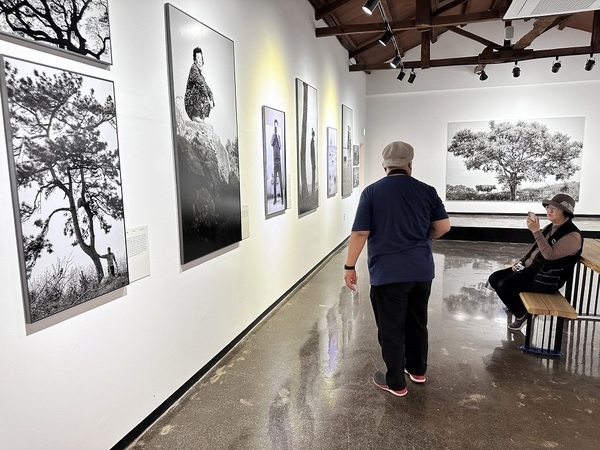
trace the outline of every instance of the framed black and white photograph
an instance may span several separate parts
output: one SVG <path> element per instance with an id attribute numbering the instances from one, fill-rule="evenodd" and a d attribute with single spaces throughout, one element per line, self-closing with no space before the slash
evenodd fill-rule
<path id="1" fill-rule="evenodd" d="M 116 112 L 113 82 L 9 57 L 3 57 L 0 79 L 13 198 L 26 318 L 28 323 L 33 323 L 125 286 L 129 283 Z"/>
<path id="2" fill-rule="evenodd" d="M 352 152 L 352 156 L 353 166 L 359 166 L 359 160 L 360 146 L 358 145 L 353 145 L 352 147 L 353 151 Z"/>
<path id="3" fill-rule="evenodd" d="M 353 186 L 352 158 L 353 127 L 353 110 L 346 105 L 342 105 L 342 198 L 348 197 L 352 194 Z"/>
<path id="4" fill-rule="evenodd" d="M 106 64 L 112 64 L 111 49 L 111 39 L 109 23 L 108 0 L 70 0 L 66 1 L 48 0 L 1 0 L 0 5 L 0 35 L 26 40 Z"/>
<path id="5" fill-rule="evenodd" d="M 358 188 L 359 186 L 359 167 L 353 167 L 353 188 Z"/>
<path id="6" fill-rule="evenodd" d="M 234 42 L 169 4 L 165 4 L 171 103 L 179 214 L 181 263 L 185 264 L 236 243 L 242 238 L 235 76 Z"/>
<path id="7" fill-rule="evenodd" d="M 318 156 L 318 113 L 317 90 L 300 79 L 296 79 L 297 126 L 298 156 L 298 199 L 299 217 L 316 210 L 318 206 L 318 172 L 317 168 Z"/>
<path id="8" fill-rule="evenodd" d="M 327 159 L 328 163 L 327 170 L 327 198 L 334 197 L 337 193 L 337 167 L 338 155 L 337 132 L 337 128 L 327 127 Z"/>
<path id="9" fill-rule="evenodd" d="M 561 117 L 557 118 L 481 121 L 448 123 L 446 201 L 491 202 L 501 202 L 508 212 L 522 212 L 523 208 L 519 206 L 510 207 L 521 202 L 539 203 L 543 198 L 550 198 L 558 192 L 570 194 L 575 200 L 579 200 L 585 117 Z"/>
<path id="10" fill-rule="evenodd" d="M 263 105 L 262 110 L 263 146 L 264 180 L 265 204 L 265 217 L 269 218 L 284 213 L 286 208 L 286 181 L 287 177 L 286 168 L 286 149 L 285 144 L 286 140 L 285 117 L 285 113 L 280 111 Z"/>

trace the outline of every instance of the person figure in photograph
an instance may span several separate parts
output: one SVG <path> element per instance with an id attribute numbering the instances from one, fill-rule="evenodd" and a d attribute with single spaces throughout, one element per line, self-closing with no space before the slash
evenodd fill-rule
<path id="1" fill-rule="evenodd" d="M 107 254 L 103 255 L 99 255 L 100 258 L 103 258 L 107 260 L 107 264 L 108 270 L 110 275 L 114 277 L 116 276 L 116 272 L 117 264 L 115 255 L 116 254 L 112 253 L 110 246 L 107 249 Z"/>
<path id="2" fill-rule="evenodd" d="M 316 168 L 316 164 L 315 157 L 316 159 L 315 140 L 315 133 L 314 128 L 311 128 L 311 136 L 310 149 L 311 167 L 312 179 L 311 177 L 312 183 L 312 193 L 314 196 L 315 192 L 315 185 L 316 181 L 315 176 Z"/>
<path id="3" fill-rule="evenodd" d="M 209 115 L 212 109 L 215 105 L 213 94 L 202 73 L 204 65 L 204 59 L 201 47 L 196 47 L 193 51 L 193 63 L 190 69 L 187 82 L 184 100 L 185 110 L 192 121 L 203 122 Z"/>
<path id="4" fill-rule="evenodd" d="M 278 121 L 279 120 L 275 119 L 273 124 L 274 128 L 272 137 L 271 138 L 271 145 L 273 149 L 273 161 L 274 165 L 273 172 L 273 196 L 274 194 L 273 204 L 276 204 L 277 196 L 277 179 L 279 179 L 280 189 L 280 194 L 283 205 L 283 188 L 284 184 L 282 176 L 281 161 L 281 141 L 280 137 L 277 132 L 278 126 Z"/>
<path id="5" fill-rule="evenodd" d="M 383 165 L 386 176 L 365 188 L 361 194 L 350 236 L 344 278 L 346 286 L 355 291 L 358 279 L 355 265 L 364 246 L 368 241 L 368 263 L 371 287 L 370 296 L 378 332 L 378 338 L 387 372 L 375 371 L 373 381 L 377 387 L 400 397 L 407 394 L 405 372 L 414 383 L 425 383 L 428 357 L 428 332 L 427 328 L 428 304 L 435 271 L 432 249 L 432 240 L 440 237 L 450 230 L 450 222 L 444 206 L 434 187 L 428 185 L 412 177 L 413 146 L 401 141 L 396 141 L 387 145 L 382 151 Z"/>

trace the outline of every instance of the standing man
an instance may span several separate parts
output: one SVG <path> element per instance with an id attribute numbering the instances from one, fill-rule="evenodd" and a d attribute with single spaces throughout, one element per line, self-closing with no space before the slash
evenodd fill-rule
<path id="1" fill-rule="evenodd" d="M 108 247 L 107 250 L 107 254 L 103 255 L 99 255 L 100 258 L 103 258 L 107 260 L 107 267 L 109 272 L 111 276 L 115 277 L 115 269 L 117 265 L 116 258 L 110 247 Z"/>
<path id="2" fill-rule="evenodd" d="M 279 120 L 275 119 L 273 125 L 274 128 L 271 140 L 271 145 L 273 149 L 273 160 L 274 164 L 273 175 L 273 193 L 274 197 L 273 204 L 277 203 L 276 202 L 277 196 L 277 179 L 279 179 L 280 189 L 280 195 L 283 203 L 284 196 L 283 195 L 283 189 L 284 183 L 282 178 L 281 159 L 281 142 L 280 137 L 277 132 L 278 125 L 278 121 Z"/>
<path id="3" fill-rule="evenodd" d="M 357 276 L 355 265 L 364 246 L 368 241 L 368 263 L 371 285 L 370 296 L 378 331 L 378 338 L 387 372 L 376 371 L 372 379 L 376 386 L 397 396 L 403 396 L 407 394 L 405 372 L 414 383 L 424 383 L 426 378 L 428 347 L 427 314 L 428 304 L 434 272 L 432 249 L 432 238 L 438 238 L 450 230 L 450 222 L 443 204 L 434 188 L 411 177 L 414 148 L 405 142 L 396 141 L 387 145 L 382 152 L 384 169 L 386 177 L 366 187 L 361 195 L 350 237 L 344 277 L 346 285 L 352 290 L 356 290 Z"/>

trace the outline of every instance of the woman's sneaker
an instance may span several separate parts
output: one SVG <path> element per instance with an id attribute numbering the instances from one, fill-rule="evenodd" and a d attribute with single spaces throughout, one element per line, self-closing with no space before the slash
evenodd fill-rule
<path id="1" fill-rule="evenodd" d="M 523 317 L 519 318 L 515 318 L 515 320 L 507 326 L 508 329 L 512 331 L 520 331 L 527 321 L 527 315 L 526 313 Z"/>

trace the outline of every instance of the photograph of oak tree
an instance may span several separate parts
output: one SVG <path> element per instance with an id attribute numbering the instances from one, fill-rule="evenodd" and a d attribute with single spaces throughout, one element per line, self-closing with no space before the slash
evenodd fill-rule
<path id="1" fill-rule="evenodd" d="M 2 63 L 4 70 L 0 72 L 4 115 L 11 173 L 18 239 L 21 244 L 20 254 L 27 321 L 32 323 L 127 285 L 129 281 L 126 255 L 125 234 L 114 90 L 112 82 L 4 56 Z"/>
<path id="2" fill-rule="evenodd" d="M 70 52 L 111 65 L 110 31 L 109 27 L 108 0 L 1 0 L 0 5 L 0 32 L 46 45 Z"/>
<path id="3" fill-rule="evenodd" d="M 584 117 L 566 117 L 529 120 L 448 123 L 446 200 L 489 201 L 537 202 L 558 192 L 566 193 L 577 199 L 579 198 L 584 125 Z"/>

